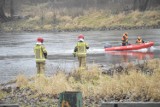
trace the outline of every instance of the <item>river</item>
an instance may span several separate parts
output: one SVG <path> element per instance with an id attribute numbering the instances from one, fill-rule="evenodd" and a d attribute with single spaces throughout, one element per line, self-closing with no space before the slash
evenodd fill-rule
<path id="1" fill-rule="evenodd" d="M 149 53 L 146 49 L 136 52 L 132 52 L 122 53 L 120 52 L 115 54 L 111 53 L 108 53 L 104 51 L 104 47 L 106 44 L 115 45 L 121 45 L 121 39 L 122 35 L 125 31 L 99 31 L 77 32 L 70 32 L 36 33 L 0 33 L 0 83 L 4 83 L 16 78 L 17 75 L 22 74 L 26 75 L 28 77 L 34 76 L 36 73 L 36 66 L 34 57 L 33 48 L 36 42 L 36 38 L 39 37 L 43 37 L 44 39 L 44 45 L 45 45 L 48 52 L 48 58 L 46 62 L 46 75 L 53 75 L 55 72 L 60 70 L 65 72 L 69 72 L 76 68 L 78 64 L 78 62 L 77 58 L 74 58 L 72 54 L 74 48 L 77 41 L 77 36 L 81 33 L 85 35 L 85 41 L 89 44 L 90 48 L 88 51 L 87 63 L 90 64 L 94 63 L 103 65 L 107 67 L 111 66 L 109 65 L 117 64 L 125 62 L 133 62 L 138 60 L 151 59 L 160 57 L 160 29 L 153 29 L 145 30 L 147 29 L 143 29 L 139 30 L 127 30 L 127 31 L 129 35 L 129 43 L 134 44 L 138 35 L 142 35 L 140 36 L 146 41 L 154 41 L 155 45 L 154 46 L 150 48 Z"/>

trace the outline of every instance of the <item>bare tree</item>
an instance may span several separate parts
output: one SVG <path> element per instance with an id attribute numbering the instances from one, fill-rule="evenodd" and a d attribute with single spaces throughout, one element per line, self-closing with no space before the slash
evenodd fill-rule
<path id="1" fill-rule="evenodd" d="M 134 10 L 145 11 L 147 9 L 148 5 L 150 2 L 150 0 L 134 0 L 134 7 L 133 5 L 134 9 L 133 7 Z"/>
<path id="2" fill-rule="evenodd" d="M 10 2 L 10 15 L 12 19 L 14 15 L 14 1 L 12 0 Z"/>
<path id="3" fill-rule="evenodd" d="M 9 20 L 7 19 L 10 19 L 5 16 L 9 13 L 12 19 L 14 15 L 19 12 L 20 14 L 22 9 L 22 7 L 20 6 L 26 5 L 31 6 L 29 5 L 36 6 L 38 5 L 36 4 L 45 3 L 47 4 L 48 1 L 48 7 L 45 8 L 53 8 L 53 10 L 56 10 L 60 12 L 66 10 L 71 12 L 65 13 L 73 16 L 77 16 L 78 14 L 78 12 L 82 11 L 82 12 L 91 8 L 107 10 L 114 12 L 113 11 L 119 10 L 118 12 L 126 11 L 131 10 L 135 10 L 144 11 L 153 7 L 155 8 L 156 7 L 160 5 L 160 0 L 0 0 L 0 21 L 2 21 L 3 22 Z M 41 17 L 43 23 L 44 19 L 43 14 Z M 5 14 L 6 11 L 6 15 Z M 73 11 L 70 11 L 71 10 Z"/>
<path id="4" fill-rule="evenodd" d="M 7 21 L 7 18 L 4 12 L 4 10 L 5 0 L 0 0 L 0 21 L 3 22 Z"/>

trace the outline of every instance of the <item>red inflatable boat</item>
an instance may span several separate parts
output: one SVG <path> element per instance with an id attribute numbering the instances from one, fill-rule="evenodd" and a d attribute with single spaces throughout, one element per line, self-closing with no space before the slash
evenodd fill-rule
<path id="1" fill-rule="evenodd" d="M 105 51 L 119 51 L 132 50 L 136 50 L 144 48 L 148 48 L 154 45 L 154 42 L 146 42 L 148 43 L 136 44 L 124 46 L 108 47 L 105 47 Z"/>

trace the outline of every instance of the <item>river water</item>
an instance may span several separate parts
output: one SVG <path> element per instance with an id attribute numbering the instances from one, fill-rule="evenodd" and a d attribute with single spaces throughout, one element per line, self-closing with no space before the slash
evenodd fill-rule
<path id="1" fill-rule="evenodd" d="M 122 34 L 126 31 L 98 31 L 78 32 L 74 32 L 40 33 L 0 33 L 0 83 L 4 83 L 16 78 L 17 75 L 22 74 L 26 75 L 27 77 L 34 76 L 36 73 L 36 66 L 34 57 L 33 48 L 36 42 L 36 38 L 39 37 L 43 37 L 44 39 L 44 45 L 45 45 L 48 52 L 48 58 L 46 62 L 46 75 L 52 75 L 57 71 L 61 70 L 65 72 L 69 72 L 76 68 L 78 64 L 78 60 L 72 56 L 72 53 L 74 48 L 77 41 L 77 36 L 81 33 L 85 35 L 85 41 L 89 44 L 90 48 L 88 51 L 87 63 L 90 64 L 94 63 L 103 65 L 107 67 L 110 67 L 110 65 L 122 63 L 127 62 L 133 62 L 139 60 L 147 59 L 151 59 L 160 57 L 160 29 L 152 29 L 148 30 L 144 29 L 145 30 L 127 30 L 127 31 L 129 35 L 129 43 L 134 44 L 138 35 L 142 35 L 140 36 L 146 41 L 153 41 L 155 42 L 155 46 L 151 47 L 150 50 L 145 49 L 134 52 L 117 52 L 109 53 L 104 51 L 104 47 L 106 44 L 113 45 L 121 45 L 121 40 Z"/>

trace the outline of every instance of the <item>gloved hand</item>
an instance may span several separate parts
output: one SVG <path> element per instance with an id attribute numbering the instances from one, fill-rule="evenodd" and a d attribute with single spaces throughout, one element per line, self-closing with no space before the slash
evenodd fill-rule
<path id="1" fill-rule="evenodd" d="M 74 51 L 73 56 L 76 57 L 76 53 Z"/>
<path id="2" fill-rule="evenodd" d="M 45 58 L 46 60 L 47 58 L 47 53 L 43 53 Z"/>

